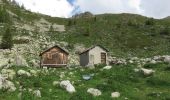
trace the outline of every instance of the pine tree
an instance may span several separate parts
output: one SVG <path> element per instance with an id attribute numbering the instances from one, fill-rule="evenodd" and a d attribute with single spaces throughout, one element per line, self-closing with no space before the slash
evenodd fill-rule
<path id="1" fill-rule="evenodd" d="M 0 23 L 7 23 L 11 24 L 11 21 L 10 16 L 6 10 L 5 6 L 1 6 L 0 9 Z"/>
<path id="2" fill-rule="evenodd" d="M 50 32 L 54 32 L 53 24 L 51 24 L 49 31 Z"/>
<path id="3" fill-rule="evenodd" d="M 10 27 L 8 25 L 7 28 L 3 35 L 1 43 L 1 49 L 11 49 L 13 45 L 13 38 L 12 40 L 13 37 L 11 33 Z"/>
<path id="4" fill-rule="evenodd" d="M 69 20 L 67 25 L 70 26 L 72 25 L 72 23 L 71 19 Z"/>

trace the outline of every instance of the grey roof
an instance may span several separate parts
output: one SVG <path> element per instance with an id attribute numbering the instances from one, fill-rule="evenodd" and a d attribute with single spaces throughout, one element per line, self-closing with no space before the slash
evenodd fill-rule
<path id="1" fill-rule="evenodd" d="M 100 45 L 95 45 L 85 50 L 78 54 L 80 55 L 89 51 L 97 46 L 98 46 L 103 49 L 107 52 L 109 52 L 107 49 Z"/>

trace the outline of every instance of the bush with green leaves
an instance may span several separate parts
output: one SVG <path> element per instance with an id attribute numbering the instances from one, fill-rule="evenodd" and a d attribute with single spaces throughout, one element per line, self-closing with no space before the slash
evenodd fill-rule
<path id="1" fill-rule="evenodd" d="M 164 27 L 160 32 L 160 35 L 170 35 L 170 29 L 168 27 Z"/>
<path id="2" fill-rule="evenodd" d="M 11 19 L 9 14 L 6 9 L 5 6 L 0 6 L 0 23 L 11 23 Z"/>
<path id="3" fill-rule="evenodd" d="M 13 36 L 11 32 L 10 26 L 7 26 L 6 30 L 3 35 L 2 37 L 1 46 L 0 44 L 1 49 L 11 49 L 13 46 Z"/>

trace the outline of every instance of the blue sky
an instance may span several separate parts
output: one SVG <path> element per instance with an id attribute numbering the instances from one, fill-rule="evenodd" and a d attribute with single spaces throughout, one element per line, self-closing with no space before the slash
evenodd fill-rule
<path id="1" fill-rule="evenodd" d="M 74 4 L 72 3 L 76 0 L 67 0 L 70 4 Z"/>
<path id="2" fill-rule="evenodd" d="M 115 14 L 120 13 L 131 13 L 138 14 L 150 17 L 158 18 L 162 18 L 166 17 L 170 15 L 170 8 L 169 3 L 170 5 L 170 0 L 15 0 L 26 7 L 25 8 L 34 12 L 38 12 L 44 14 L 57 17 L 66 17 L 64 18 L 70 17 L 75 14 L 78 13 L 82 12 L 89 11 L 95 14 L 111 13 Z"/>

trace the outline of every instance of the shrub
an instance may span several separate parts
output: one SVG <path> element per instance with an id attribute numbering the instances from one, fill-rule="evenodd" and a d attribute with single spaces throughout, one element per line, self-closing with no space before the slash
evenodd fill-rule
<path id="1" fill-rule="evenodd" d="M 155 23 L 153 18 L 150 18 L 145 21 L 145 25 L 154 25 L 154 23 Z"/>
<path id="2" fill-rule="evenodd" d="M 170 71 L 170 64 L 168 64 L 168 65 L 165 69 L 166 71 Z"/>
<path id="3" fill-rule="evenodd" d="M 37 88 L 43 87 L 42 86 L 42 84 L 40 79 L 36 79 L 35 81 L 34 79 L 33 86 Z"/>
<path id="4" fill-rule="evenodd" d="M 166 27 L 160 31 L 160 35 L 170 35 L 170 32 L 168 27 Z"/>
<path id="5" fill-rule="evenodd" d="M 10 27 L 7 27 L 7 28 L 3 35 L 1 45 L 1 49 L 11 49 L 13 45 L 13 40 L 12 39 L 13 37 L 11 33 Z"/>
<path id="6" fill-rule="evenodd" d="M 157 98 L 158 99 L 159 98 L 161 100 L 170 100 L 170 96 L 169 93 L 165 92 L 151 92 L 153 93 L 149 93 L 146 95 L 153 98 Z"/>
<path id="7" fill-rule="evenodd" d="M 155 66 L 155 64 L 146 64 L 142 67 L 147 68 L 154 68 Z"/>
<path id="8" fill-rule="evenodd" d="M 99 84 L 96 86 L 97 89 L 101 90 L 102 92 L 113 91 L 113 88 L 111 87 L 111 85 L 107 84 L 107 83 Z M 113 86 L 113 85 L 112 85 Z"/>
<path id="9" fill-rule="evenodd" d="M 36 98 L 33 94 L 28 91 L 23 91 L 21 96 L 21 100 L 35 100 Z"/>
<path id="10" fill-rule="evenodd" d="M 102 68 L 107 65 L 105 64 L 95 64 L 95 66 L 94 64 L 95 68 Z"/>
<path id="11" fill-rule="evenodd" d="M 0 9 L 0 22 L 3 23 L 11 23 L 11 19 L 8 13 L 7 12 L 5 7 L 3 5 Z"/>
<path id="12" fill-rule="evenodd" d="M 72 20 L 69 19 L 68 23 L 66 24 L 69 26 L 71 26 L 73 24 Z"/>
<path id="13" fill-rule="evenodd" d="M 15 44 L 28 44 L 29 42 L 29 40 L 27 39 L 14 39 L 13 42 Z"/>
<path id="14" fill-rule="evenodd" d="M 85 31 L 83 35 L 86 36 L 90 36 L 90 28 L 88 27 Z"/>

